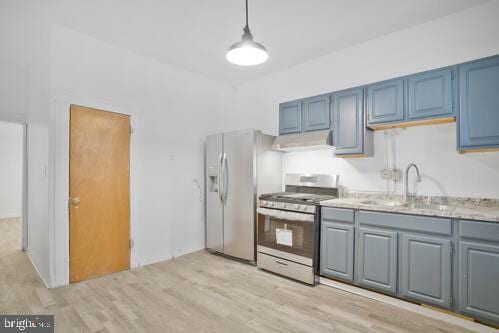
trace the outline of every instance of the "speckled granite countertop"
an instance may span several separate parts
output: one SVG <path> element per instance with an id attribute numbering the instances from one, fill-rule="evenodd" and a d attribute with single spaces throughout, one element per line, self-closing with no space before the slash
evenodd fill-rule
<path id="1" fill-rule="evenodd" d="M 462 219 L 493 222 L 499 222 L 499 200 L 493 199 L 462 198 L 460 197 L 438 197 L 420 196 L 415 198 L 412 202 L 404 206 L 402 196 L 394 194 L 388 195 L 380 193 L 370 193 L 356 192 L 354 193 L 344 193 L 341 198 L 320 202 L 322 206 L 346 208 L 408 214 L 438 217 L 444 217 L 456 219 Z"/>

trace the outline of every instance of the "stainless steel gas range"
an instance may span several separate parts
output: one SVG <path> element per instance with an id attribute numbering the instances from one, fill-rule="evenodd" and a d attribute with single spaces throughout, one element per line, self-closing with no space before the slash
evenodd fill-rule
<path id="1" fill-rule="evenodd" d="M 318 245 L 320 222 L 320 209 L 319 202 L 337 197 L 337 176 L 313 174 L 309 175 L 299 174 L 285 174 L 285 192 L 265 194 L 259 196 L 257 232 L 257 267 L 310 284 L 315 285 L 318 260 Z"/>

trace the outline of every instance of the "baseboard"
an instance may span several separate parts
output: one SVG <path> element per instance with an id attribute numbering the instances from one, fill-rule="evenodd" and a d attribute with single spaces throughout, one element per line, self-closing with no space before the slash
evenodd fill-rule
<path id="1" fill-rule="evenodd" d="M 348 284 L 326 278 L 320 277 L 319 282 L 324 285 L 365 297 L 388 304 L 432 318 L 446 322 L 475 332 L 484 333 L 497 333 L 497 329 L 459 317 L 453 314 L 449 314 L 416 304 L 375 292 L 371 291 Z"/>
<path id="2" fill-rule="evenodd" d="M 36 272 L 38 276 L 46 288 L 51 288 L 49 283 L 44 279 L 30 253 L 28 249 L 25 253 L 30 261 Z"/>

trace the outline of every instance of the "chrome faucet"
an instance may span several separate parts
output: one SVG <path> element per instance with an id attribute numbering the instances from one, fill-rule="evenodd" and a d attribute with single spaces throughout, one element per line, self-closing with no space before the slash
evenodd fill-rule
<path id="1" fill-rule="evenodd" d="M 404 198 L 406 203 L 408 201 L 408 197 L 409 198 L 413 199 L 415 197 L 416 193 L 416 191 L 413 193 L 409 193 L 409 189 L 408 180 L 409 172 L 412 166 L 413 167 L 414 167 L 417 173 L 417 182 L 421 182 L 421 178 L 419 170 L 416 164 L 412 163 L 410 163 L 407 167 L 405 171 L 405 196 Z"/>

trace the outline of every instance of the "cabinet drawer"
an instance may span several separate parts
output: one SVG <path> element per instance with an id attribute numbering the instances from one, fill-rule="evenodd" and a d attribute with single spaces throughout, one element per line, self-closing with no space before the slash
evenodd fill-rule
<path id="1" fill-rule="evenodd" d="M 313 267 L 307 266 L 283 259 L 275 257 L 258 252 L 257 257 L 257 266 L 260 268 L 282 275 L 304 282 L 310 284 L 314 284 L 314 272 Z"/>
<path id="2" fill-rule="evenodd" d="M 460 220 L 460 236 L 463 238 L 470 238 L 487 241 L 495 242 L 499 242 L 499 223 L 490 222 L 486 222 L 466 221 Z"/>
<path id="3" fill-rule="evenodd" d="M 378 212 L 364 211 L 358 211 L 356 214 L 356 220 L 361 224 L 396 229 L 401 229 L 425 233 L 429 233 L 450 236 L 452 233 L 452 224 L 450 219 L 419 216 L 400 214 L 395 214 Z"/>
<path id="4" fill-rule="evenodd" d="M 351 223 L 353 223 L 354 219 L 354 211 L 351 209 L 338 208 L 326 207 L 322 207 L 321 212 L 322 219 L 324 219 L 344 222 Z"/>

